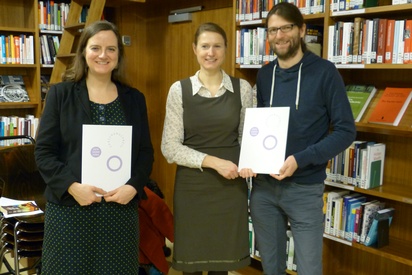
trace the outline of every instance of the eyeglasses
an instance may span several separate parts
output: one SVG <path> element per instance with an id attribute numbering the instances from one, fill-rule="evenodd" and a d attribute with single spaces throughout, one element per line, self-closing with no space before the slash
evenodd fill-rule
<path id="1" fill-rule="evenodd" d="M 286 33 L 291 31 L 296 24 L 289 24 L 279 27 L 274 27 L 268 28 L 268 34 L 271 35 L 276 35 L 279 29 L 282 33 Z"/>

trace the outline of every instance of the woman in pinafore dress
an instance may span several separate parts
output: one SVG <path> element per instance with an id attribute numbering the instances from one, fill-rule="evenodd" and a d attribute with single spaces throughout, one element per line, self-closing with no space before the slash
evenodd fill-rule
<path id="1" fill-rule="evenodd" d="M 193 47 L 200 69 L 194 76 L 174 83 L 169 90 L 161 148 L 163 154 L 169 163 L 177 163 L 174 194 L 174 214 L 175 236 L 172 265 L 174 269 L 183 271 L 183 274 L 201 274 L 204 270 L 211 274 L 227 274 L 228 271 L 242 268 L 250 263 L 249 251 L 247 189 L 246 181 L 239 177 L 237 164 L 240 150 L 240 138 L 243 128 L 245 109 L 252 106 L 252 88 L 245 80 L 231 77 L 221 69 L 225 56 L 227 45 L 226 34 L 221 27 L 213 23 L 204 23 L 196 31 Z"/>
<path id="2" fill-rule="evenodd" d="M 89 275 L 138 274 L 138 250 L 139 234 L 137 201 L 146 197 L 143 188 L 149 180 L 153 161 L 153 151 L 149 131 L 145 98 L 141 92 L 125 84 L 122 80 L 124 65 L 124 52 L 117 27 L 106 21 L 98 21 L 83 29 L 73 66 L 63 76 L 64 81 L 51 87 L 47 94 L 46 103 L 39 127 L 35 153 L 36 162 L 40 172 L 47 185 L 45 195 L 47 201 L 45 213 L 45 231 L 42 260 L 42 275 Z M 81 181 L 82 139 L 82 128 L 83 124 L 117 125 L 132 125 L 131 177 L 125 184 L 113 190 L 105 190 Z"/>

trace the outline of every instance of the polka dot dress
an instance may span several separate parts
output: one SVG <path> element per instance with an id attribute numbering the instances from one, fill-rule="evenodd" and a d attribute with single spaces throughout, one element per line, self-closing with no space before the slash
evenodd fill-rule
<path id="1" fill-rule="evenodd" d="M 69 207 L 47 202 L 45 220 L 45 234 L 42 261 L 42 275 L 120 275 L 138 274 L 138 251 L 139 235 L 137 202 L 133 201 L 126 205 L 103 201 L 87 206 L 77 206 Z M 91 103 L 94 124 L 105 124 L 118 125 L 125 124 L 125 118 L 119 100 L 117 99 L 109 104 L 101 104 Z"/>

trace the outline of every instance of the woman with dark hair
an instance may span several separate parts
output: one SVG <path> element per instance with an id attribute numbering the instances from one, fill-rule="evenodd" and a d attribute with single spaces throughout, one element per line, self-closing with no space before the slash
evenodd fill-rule
<path id="1" fill-rule="evenodd" d="M 249 254 L 247 188 L 245 180 L 239 177 L 237 164 L 240 150 L 240 138 L 242 133 L 245 109 L 252 106 L 252 89 L 247 81 L 229 76 L 220 68 L 224 61 L 227 47 L 226 34 L 221 27 L 213 23 L 206 23 L 199 26 L 195 34 L 193 49 L 200 67 L 199 71 L 193 76 L 184 80 L 175 82 L 170 88 L 166 108 L 166 114 L 161 147 L 163 154 L 169 163 L 178 164 L 175 181 L 174 198 L 174 215 L 175 237 L 172 267 L 186 274 L 201 274 L 203 270 L 215 275 L 227 274 L 228 270 L 236 270 L 249 264 L 250 260 Z"/>
<path id="2" fill-rule="evenodd" d="M 123 79 L 124 59 L 124 52 L 119 33 L 115 25 L 106 21 L 99 21 L 91 24 L 83 30 L 73 64 L 65 73 L 62 82 L 52 86 L 48 92 L 44 110 L 39 127 L 35 153 L 36 161 L 40 172 L 47 185 L 45 195 L 47 201 L 45 215 L 45 231 L 42 260 L 42 274 L 48 275 L 65 274 L 138 274 L 138 249 L 139 245 L 138 200 L 146 197 L 144 187 L 149 180 L 153 161 L 153 150 L 149 130 L 145 98 L 142 93 L 126 84 Z M 82 128 L 83 124 L 114 125 L 132 125 L 131 176 L 124 184 L 112 190 L 104 190 L 87 182 L 81 182 L 82 166 Z"/>

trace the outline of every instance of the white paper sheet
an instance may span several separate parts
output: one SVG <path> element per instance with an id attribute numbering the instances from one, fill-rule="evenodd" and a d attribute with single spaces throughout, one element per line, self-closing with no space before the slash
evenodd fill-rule
<path id="1" fill-rule="evenodd" d="M 280 169 L 284 162 L 285 158 L 290 107 L 265 107 L 263 108 L 247 108 L 246 113 L 242 139 L 240 157 L 238 167 L 239 171 L 243 168 L 251 168 L 254 173 L 269 174 L 278 174 Z"/>
<path id="2" fill-rule="evenodd" d="M 82 154 L 82 183 L 93 185 L 101 188 L 106 191 L 111 191 L 123 185 L 130 179 L 131 173 L 131 157 L 132 135 L 132 126 L 116 125 L 83 125 Z"/>

